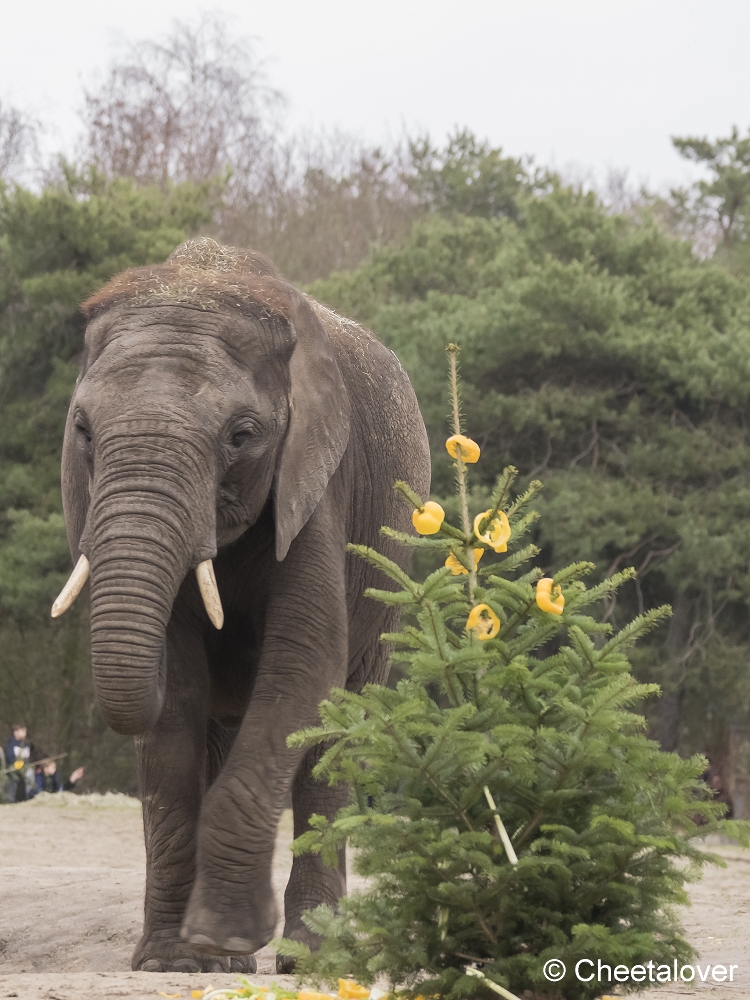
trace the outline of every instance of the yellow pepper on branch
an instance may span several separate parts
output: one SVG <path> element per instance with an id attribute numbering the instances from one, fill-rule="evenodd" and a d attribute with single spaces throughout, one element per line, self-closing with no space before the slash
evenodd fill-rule
<path id="1" fill-rule="evenodd" d="M 486 604 L 479 604 L 474 607 L 468 617 L 466 624 L 466 630 L 474 633 L 477 639 L 484 641 L 494 638 L 499 632 L 501 623 L 499 618 L 491 608 Z"/>
<path id="2" fill-rule="evenodd" d="M 446 560 L 444 565 L 451 570 L 452 575 L 456 576 L 461 575 L 468 575 L 469 571 L 452 552 Z M 477 547 L 473 549 L 474 566 L 475 570 L 484 553 L 485 549 Z"/>
<path id="3" fill-rule="evenodd" d="M 480 449 L 476 442 L 462 434 L 457 433 L 446 439 L 446 448 L 450 456 L 456 460 L 459 456 L 465 464 L 474 464 L 479 460 L 480 454 Z"/>
<path id="4" fill-rule="evenodd" d="M 422 507 L 414 511 L 412 515 L 412 522 L 415 528 L 420 534 L 425 535 L 434 534 L 438 532 L 445 517 L 445 513 L 442 507 L 437 503 L 433 501 L 426 501 Z"/>
<path id="5" fill-rule="evenodd" d="M 476 537 L 489 546 L 497 553 L 507 551 L 507 543 L 511 536 L 512 530 L 507 517 L 504 511 L 499 511 L 486 528 L 484 533 L 480 533 L 480 523 L 492 513 L 492 509 L 475 516 L 473 529 Z"/>
<path id="6" fill-rule="evenodd" d="M 554 615 L 561 615 L 564 609 L 565 599 L 562 593 L 562 588 L 558 585 L 553 587 L 554 582 L 552 578 L 543 578 L 538 581 L 536 589 L 536 603 L 541 610 Z"/>

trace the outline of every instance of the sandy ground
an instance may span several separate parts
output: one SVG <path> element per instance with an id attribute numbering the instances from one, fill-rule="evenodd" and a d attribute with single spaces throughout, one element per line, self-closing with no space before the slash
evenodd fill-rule
<path id="1" fill-rule="evenodd" d="M 117 998 L 158 1000 L 159 992 L 189 998 L 192 990 L 223 986 L 236 981 L 236 976 L 215 974 L 155 974 L 130 972 L 130 956 L 140 935 L 144 873 L 144 855 L 139 802 L 122 796 L 77 796 L 64 793 L 23 804 L 0 806 L 0 1000 L 11 996 L 26 1000 L 95 1000 Z M 691 889 L 692 906 L 682 915 L 688 938 L 701 953 L 701 964 L 737 965 L 733 984 L 694 983 L 651 990 L 643 995 L 655 1000 L 680 997 L 750 999 L 750 852 L 720 845 L 713 848 L 727 860 L 727 869 L 710 869 L 703 881 Z M 290 867 L 291 817 L 287 814 L 281 824 L 274 863 L 273 879 L 280 901 Z M 269 947 L 259 954 L 256 982 L 292 984 L 292 980 L 274 976 L 274 953 Z"/>

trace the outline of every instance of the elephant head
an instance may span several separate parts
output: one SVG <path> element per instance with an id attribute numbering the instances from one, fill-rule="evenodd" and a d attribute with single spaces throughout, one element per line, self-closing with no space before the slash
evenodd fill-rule
<path id="1" fill-rule="evenodd" d="M 211 561 L 219 548 L 233 542 L 255 522 L 272 494 L 278 560 L 282 560 L 319 501 L 346 448 L 349 431 L 349 399 L 326 331 L 308 299 L 281 279 L 262 256 L 201 240 L 182 245 L 165 264 L 125 271 L 82 305 L 88 321 L 81 370 L 69 409 L 63 452 L 63 495 L 70 546 L 78 564 L 52 611 L 57 616 L 69 606 L 90 575 L 92 665 L 98 702 L 106 722 L 120 733 L 138 734 L 151 727 L 160 715 L 165 683 L 165 634 L 175 597 L 187 573 L 196 569 L 208 614 L 218 628 L 223 617 Z"/>

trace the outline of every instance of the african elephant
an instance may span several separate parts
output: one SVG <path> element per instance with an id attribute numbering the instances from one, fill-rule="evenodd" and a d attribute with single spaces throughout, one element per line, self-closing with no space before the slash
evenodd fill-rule
<path id="1" fill-rule="evenodd" d="M 394 480 L 405 479 L 424 497 L 429 492 L 429 454 L 425 429 L 411 385 L 395 356 L 360 326 L 335 314 L 288 284 L 262 255 L 202 239 L 183 244 L 163 264 L 129 270 L 117 276 L 81 307 L 88 319 L 84 351 L 65 431 L 62 472 L 65 519 L 76 568 L 52 611 L 65 611 L 90 576 L 92 669 L 99 710 L 114 731 L 135 736 L 143 803 L 147 872 L 143 934 L 132 959 L 134 970 L 255 970 L 252 954 L 272 938 L 277 917 L 270 877 L 275 834 L 285 798 L 291 791 L 295 836 L 303 833 L 313 812 L 331 817 L 347 799 L 347 789 L 325 787 L 310 776 L 319 754 L 287 748 L 288 734 L 318 722 L 317 706 L 334 685 L 354 690 L 385 679 L 388 661 L 378 635 L 395 627 L 392 613 L 362 592 L 383 582 L 364 562 L 346 552 L 347 542 L 375 545 L 403 563 L 402 551 L 378 534 L 383 523 L 411 531 L 410 507 L 393 489 Z M 306 908 L 335 901 L 345 892 L 345 867 L 333 871 L 313 855 L 295 858 L 285 897 L 285 935 L 315 944 L 300 918 Z M 294 964 L 280 956 L 280 971 Z"/>

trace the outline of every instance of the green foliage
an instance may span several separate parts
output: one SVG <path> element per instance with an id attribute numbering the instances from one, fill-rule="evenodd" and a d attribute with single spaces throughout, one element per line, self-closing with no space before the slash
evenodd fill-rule
<path id="1" fill-rule="evenodd" d="M 700 776 L 706 760 L 665 753 L 643 735 L 644 719 L 634 708 L 658 688 L 638 683 L 630 673 L 627 651 L 670 611 L 664 607 L 644 613 L 617 631 L 591 614 L 634 573 L 627 569 L 588 589 L 581 579 L 594 567 L 577 562 L 554 574 L 566 601 L 562 613 L 545 611 L 535 583 L 542 573 L 525 565 L 538 551 L 523 540 L 535 517 L 527 507 L 540 484 L 513 500 L 508 495 L 515 469 L 506 469 L 494 491 L 491 512 L 505 510 L 511 526 L 514 552 L 493 563 L 487 550 L 478 573 L 454 574 L 446 564 L 419 583 L 378 552 L 363 546 L 349 547 L 388 576 L 396 589 L 367 591 L 369 597 L 401 608 L 409 620 L 400 632 L 384 636 L 405 673 L 394 689 L 368 685 L 360 694 L 339 690 L 320 705 L 321 725 L 290 736 L 291 746 L 327 745 L 315 774 L 331 783 L 349 782 L 354 801 L 331 822 L 318 815 L 294 846 L 295 852 L 317 851 L 330 866 L 346 842 L 354 849 L 354 870 L 369 880 L 367 889 L 341 900 L 337 914 L 323 905 L 307 914 L 304 922 L 322 938 L 319 952 L 285 940 L 281 950 L 298 958 L 298 974 L 331 980 L 348 973 L 369 984 L 380 974 L 414 994 L 462 997 L 487 994 L 487 986 L 464 970 L 478 963 L 488 979 L 519 994 L 581 1000 L 601 995 L 601 983 L 579 983 L 573 970 L 579 958 L 600 958 L 605 965 L 686 962 L 693 951 L 682 936 L 673 908 L 686 901 L 685 886 L 711 858 L 690 838 L 719 828 L 748 839 L 742 824 L 724 824 Z M 483 539 L 444 522 L 438 535 L 402 541 L 470 564 L 470 553 Z M 498 634 L 471 627 L 471 608 L 489 607 L 501 622 Z M 542 966 L 550 958 L 562 959 L 569 974 L 555 987 L 546 981 Z M 466 467 L 456 461 L 459 495 L 463 493 Z M 502 823 L 511 837 L 512 851 L 503 846 Z M 462 501 L 463 524 L 471 520 Z"/>
<path id="2" fill-rule="evenodd" d="M 126 268 L 164 260 L 177 244 L 210 220 L 219 193 L 215 185 L 184 184 L 166 188 L 142 187 L 127 179 L 110 180 L 93 171 L 82 177 L 65 167 L 63 181 L 36 194 L 19 187 L 0 186 L 0 639 L 3 649 L 3 670 L 0 674 L 0 723 L 7 727 L 15 719 L 24 719 L 46 752 L 77 749 L 70 761 L 87 763 L 87 787 L 136 787 L 128 741 L 108 733 L 94 715 L 86 636 L 86 616 L 77 610 L 51 623 L 48 610 L 71 568 L 61 509 L 60 454 L 66 413 L 83 345 L 84 320 L 77 305 L 114 274 Z"/>
<path id="3" fill-rule="evenodd" d="M 443 446 L 442 347 L 451 340 L 465 348 L 463 404 L 469 433 L 481 444 L 484 457 L 475 489 L 475 509 L 483 510 L 492 482 L 506 464 L 517 464 L 524 482 L 545 475 L 544 517 L 534 534 L 542 567 L 584 558 L 594 563 L 599 581 L 631 562 L 639 571 L 608 604 L 605 614 L 616 625 L 652 606 L 670 602 L 680 612 L 636 650 L 635 660 L 640 679 L 659 682 L 679 708 L 660 733 L 667 746 L 687 753 L 707 750 L 718 763 L 727 757 L 730 738 L 749 732 L 750 690 L 747 680 L 750 537 L 744 527 L 750 492 L 750 442 L 746 418 L 750 387 L 750 282 L 693 255 L 689 246 L 665 235 L 651 222 L 609 215 L 593 195 L 554 185 L 547 193 L 521 192 L 519 219 L 433 216 L 418 223 L 402 246 L 383 249 L 358 270 L 314 284 L 311 292 L 328 304 L 367 323 L 398 354 L 415 387 L 433 448 L 433 492 L 444 499 L 451 493 L 452 471 Z M 420 567 L 434 566 L 420 553 Z"/>
<path id="4" fill-rule="evenodd" d="M 417 195 L 419 200 L 434 210 L 490 218 L 505 216 L 516 218 L 519 212 L 519 196 L 530 183 L 530 178 L 521 161 L 502 156 L 502 150 L 481 141 L 468 129 L 457 129 L 449 138 L 444 150 L 435 149 L 428 137 L 409 142 L 410 164 L 409 186 Z"/>

